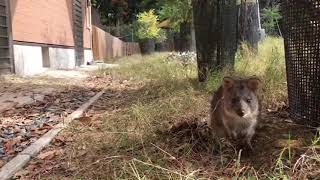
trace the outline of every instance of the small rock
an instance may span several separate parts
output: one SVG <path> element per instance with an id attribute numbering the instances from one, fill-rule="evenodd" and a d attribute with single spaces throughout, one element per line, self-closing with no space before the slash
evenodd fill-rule
<path id="1" fill-rule="evenodd" d="M 14 133 L 13 129 L 9 128 L 10 129 L 4 129 L 3 133 L 6 135 L 10 135 L 14 134 Z"/>
<path id="2" fill-rule="evenodd" d="M 35 100 L 39 101 L 43 101 L 45 96 L 46 95 L 40 94 L 36 94 L 34 97 Z"/>
<path id="3" fill-rule="evenodd" d="M 27 134 L 27 130 L 25 128 L 21 128 L 20 130 L 20 134 L 23 135 Z"/>
<path id="4" fill-rule="evenodd" d="M 4 147 L 0 147 L 0 157 L 4 156 L 5 155 L 5 151 Z"/>

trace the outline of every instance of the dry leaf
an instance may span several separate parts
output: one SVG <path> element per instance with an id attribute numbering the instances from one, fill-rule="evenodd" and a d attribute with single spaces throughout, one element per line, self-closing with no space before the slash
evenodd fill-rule
<path id="1" fill-rule="evenodd" d="M 81 117 L 74 120 L 77 120 L 83 124 L 87 125 L 91 125 L 92 123 L 92 119 L 89 117 L 83 116 L 85 117 Z"/>
<path id="2" fill-rule="evenodd" d="M 56 152 L 57 151 L 54 150 L 50 151 L 44 152 L 39 155 L 38 156 L 39 159 L 46 160 L 50 160 L 54 158 Z"/>
<path id="3" fill-rule="evenodd" d="M 33 132 L 33 134 L 38 135 L 38 136 L 41 135 L 45 134 L 47 131 L 47 129 L 41 129 L 43 130 L 39 129 L 34 129 Z"/>
<path id="4" fill-rule="evenodd" d="M 85 151 L 81 151 L 78 155 L 78 157 L 81 157 L 87 154 L 89 152 Z"/>
<path id="5" fill-rule="evenodd" d="M 55 143 L 64 144 L 65 144 L 66 139 L 65 138 L 64 136 L 57 136 L 54 140 Z"/>
<path id="6" fill-rule="evenodd" d="M 36 164 L 30 164 L 27 168 L 28 172 L 29 170 L 30 172 L 35 170 L 36 169 L 38 168 L 36 167 L 40 167 Z"/>
<path id="7" fill-rule="evenodd" d="M 14 149 L 14 145 L 16 145 L 20 143 L 21 141 L 21 137 L 20 136 L 13 139 L 7 141 L 4 146 L 6 150 L 7 153 L 10 154 L 14 153 L 15 152 Z"/>
<path id="8" fill-rule="evenodd" d="M 24 177 L 30 173 L 30 171 L 28 170 L 22 170 L 18 171 L 15 175 L 15 178 L 19 178 L 20 179 L 22 177 Z"/>
<path id="9" fill-rule="evenodd" d="M 48 130 L 53 129 L 53 126 L 49 124 L 45 123 L 44 123 L 42 128 L 40 129 L 47 129 Z"/>
<path id="10" fill-rule="evenodd" d="M 5 161 L 1 160 L 0 161 L 0 167 L 4 166 L 6 163 Z"/>
<path id="11" fill-rule="evenodd" d="M 276 141 L 275 146 L 280 148 L 287 147 L 299 147 L 301 146 L 301 142 L 297 140 L 296 140 L 280 139 Z"/>

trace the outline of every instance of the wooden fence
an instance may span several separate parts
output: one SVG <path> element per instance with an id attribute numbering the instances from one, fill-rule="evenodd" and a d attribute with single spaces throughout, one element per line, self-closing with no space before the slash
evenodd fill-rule
<path id="1" fill-rule="evenodd" d="M 95 60 L 105 60 L 112 59 L 117 57 L 128 56 L 135 54 L 140 54 L 140 48 L 138 43 L 132 42 L 125 42 L 116 37 L 115 37 L 101 29 L 95 26 L 93 26 L 93 55 Z"/>

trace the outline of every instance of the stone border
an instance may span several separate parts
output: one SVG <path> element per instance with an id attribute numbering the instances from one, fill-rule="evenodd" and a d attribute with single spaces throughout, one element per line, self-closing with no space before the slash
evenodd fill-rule
<path id="1" fill-rule="evenodd" d="M 28 147 L 23 151 L 21 152 L 14 158 L 1 168 L 0 173 L 0 180 L 5 180 L 9 179 L 16 173 L 20 170 L 34 157 L 45 147 L 49 145 L 50 143 L 60 131 L 69 125 L 72 121 L 73 120 L 82 116 L 84 112 L 85 111 L 97 100 L 105 93 L 105 90 L 102 90 L 93 97 L 88 101 L 67 117 L 64 120 L 64 121 L 56 125 L 56 126 L 41 137 L 35 142 Z"/>

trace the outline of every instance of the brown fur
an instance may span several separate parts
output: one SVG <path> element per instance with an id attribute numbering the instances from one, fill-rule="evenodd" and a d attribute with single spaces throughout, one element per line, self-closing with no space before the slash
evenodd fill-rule
<path id="1" fill-rule="evenodd" d="M 209 123 L 210 126 L 218 137 L 225 137 L 238 140 L 239 139 L 244 140 L 252 150 L 251 140 L 255 132 L 256 127 L 258 122 L 258 118 L 260 110 L 260 104 L 256 94 L 258 88 L 260 84 L 260 80 L 255 77 L 244 79 L 237 78 L 225 77 L 223 81 L 223 85 L 215 92 L 212 98 L 211 105 L 211 111 L 210 113 L 211 117 Z"/>

